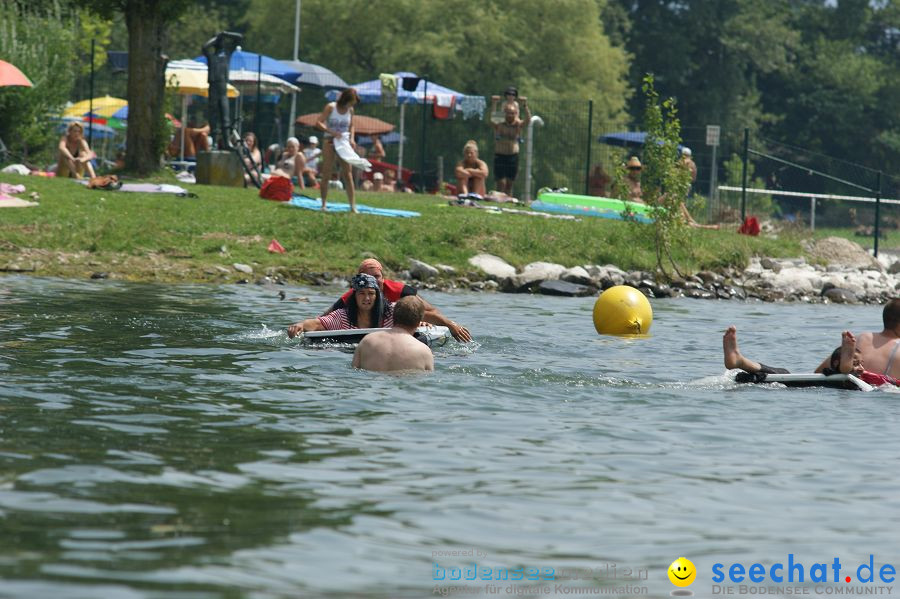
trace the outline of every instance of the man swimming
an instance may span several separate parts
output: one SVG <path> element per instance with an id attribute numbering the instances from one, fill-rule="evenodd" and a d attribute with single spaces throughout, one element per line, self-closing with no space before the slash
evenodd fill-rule
<path id="1" fill-rule="evenodd" d="M 418 340 L 413 336 L 425 312 L 424 301 L 416 296 L 407 296 L 402 298 L 393 307 L 393 327 L 388 331 L 380 331 L 369 334 L 360 342 L 354 354 L 352 365 L 356 368 L 374 371 L 388 372 L 409 371 L 434 371 L 433 355 L 429 347 Z"/>

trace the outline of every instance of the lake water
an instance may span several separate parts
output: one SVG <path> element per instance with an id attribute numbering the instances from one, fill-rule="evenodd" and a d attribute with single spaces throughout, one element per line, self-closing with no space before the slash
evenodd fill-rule
<path id="1" fill-rule="evenodd" d="M 723 375 L 720 334 L 736 323 L 745 355 L 808 372 L 839 343 L 840 329 L 878 329 L 882 309 L 874 306 L 788 305 L 690 300 L 653 300 L 654 321 L 649 339 L 600 338 L 592 328 L 593 300 L 520 295 L 426 292 L 425 297 L 471 329 L 478 342 L 438 348 L 434 374 L 398 377 L 353 371 L 347 351 L 305 348 L 283 334 L 286 324 L 321 312 L 341 290 L 295 287 L 148 285 L 9 277 L 0 282 L 0 597 L 255 597 L 429 597 L 465 583 L 470 590 L 452 596 L 589 596 L 666 597 L 675 589 L 665 573 L 672 560 L 686 555 L 698 569 L 695 596 L 713 596 L 712 565 L 786 562 L 789 554 L 807 565 L 839 559 L 856 580 L 855 566 L 866 562 L 900 564 L 894 533 L 900 524 L 900 481 L 890 474 L 900 457 L 900 404 L 893 393 L 737 387 Z M 488 583 L 487 571 L 510 580 Z"/>

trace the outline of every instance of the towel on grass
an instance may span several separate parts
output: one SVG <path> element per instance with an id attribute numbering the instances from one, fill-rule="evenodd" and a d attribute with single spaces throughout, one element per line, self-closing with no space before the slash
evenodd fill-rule
<path id="1" fill-rule="evenodd" d="M 400 217 L 407 218 L 420 216 L 419 212 L 372 207 L 357 203 L 356 206 L 359 213 L 364 214 L 393 217 Z M 294 207 L 317 211 L 321 210 L 321 199 L 300 195 L 296 195 L 286 204 Z M 327 202 L 326 206 L 328 212 L 348 212 L 350 208 L 349 204 L 343 203 Z"/>

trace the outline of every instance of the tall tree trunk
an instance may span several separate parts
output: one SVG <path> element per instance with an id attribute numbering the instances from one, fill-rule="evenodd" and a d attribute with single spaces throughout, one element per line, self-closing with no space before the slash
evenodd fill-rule
<path id="1" fill-rule="evenodd" d="M 125 18 L 129 35 L 129 49 L 127 98 L 129 105 L 126 157 L 126 170 L 139 175 L 147 175 L 159 169 L 161 156 L 165 143 L 163 121 L 164 116 L 165 62 L 162 52 L 165 29 L 165 22 L 157 0 L 125 0 Z"/>

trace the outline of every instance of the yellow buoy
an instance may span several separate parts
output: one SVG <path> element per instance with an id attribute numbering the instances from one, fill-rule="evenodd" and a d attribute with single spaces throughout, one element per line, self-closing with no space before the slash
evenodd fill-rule
<path id="1" fill-rule="evenodd" d="M 593 310 L 593 320 L 595 328 L 599 334 L 618 335 L 647 334 L 651 326 L 653 317 L 651 305 L 645 295 L 633 287 L 621 285 L 609 288 L 600 295 L 595 303 Z"/>

